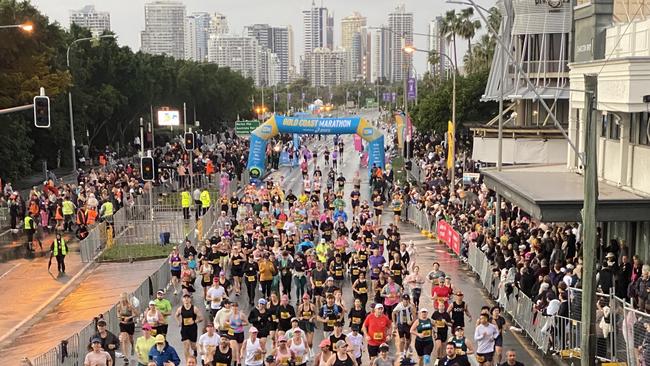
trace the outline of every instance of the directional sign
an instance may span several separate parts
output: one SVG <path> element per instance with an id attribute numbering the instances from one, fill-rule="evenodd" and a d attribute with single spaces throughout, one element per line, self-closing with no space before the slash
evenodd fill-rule
<path id="1" fill-rule="evenodd" d="M 252 131 L 256 129 L 260 125 L 260 121 L 254 120 L 250 120 L 252 121 L 236 121 L 235 124 L 235 133 L 239 136 L 245 136 L 250 135 Z"/>

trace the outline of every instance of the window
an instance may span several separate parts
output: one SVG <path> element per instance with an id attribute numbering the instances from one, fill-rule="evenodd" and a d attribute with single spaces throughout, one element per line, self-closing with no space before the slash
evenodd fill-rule
<path id="1" fill-rule="evenodd" d="M 629 141 L 632 145 L 633 144 L 637 143 L 637 137 L 639 118 L 640 114 L 638 113 L 631 113 L 630 116 L 630 122 L 629 137 Z"/>
<path id="2" fill-rule="evenodd" d="M 638 131 L 638 144 L 643 145 L 650 146 L 650 122 L 649 124 L 650 113 L 646 112 L 638 113 L 640 119 L 638 125 L 639 126 Z"/>
<path id="3" fill-rule="evenodd" d="M 603 137 L 607 137 L 608 135 L 608 116 L 604 114 L 601 117 L 601 132 L 600 136 Z"/>
<path id="4" fill-rule="evenodd" d="M 620 138 L 620 132 L 621 128 L 620 124 L 622 123 L 621 119 L 612 114 L 608 114 L 609 128 L 609 133 L 608 138 L 614 140 L 619 140 Z"/>

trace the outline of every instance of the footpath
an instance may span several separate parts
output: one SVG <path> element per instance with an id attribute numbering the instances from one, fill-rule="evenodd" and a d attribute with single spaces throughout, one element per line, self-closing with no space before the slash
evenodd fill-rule
<path id="1" fill-rule="evenodd" d="M 164 260 L 159 259 L 130 263 L 114 263 L 90 264 L 91 268 L 83 274 L 78 285 L 72 286 L 69 293 L 48 299 L 47 294 L 51 293 L 52 284 L 59 282 L 48 275 L 45 266 L 32 271 L 30 265 L 24 265 L 26 270 L 20 277 L 14 274 L 18 269 L 11 272 L 2 280 L 1 292 L 12 295 L 16 306 L 6 306 L 0 322 L 0 334 L 9 336 L 0 343 L 0 352 L 3 356 L 3 364 L 18 365 L 23 357 L 33 358 L 46 352 L 59 345 L 62 339 L 66 339 L 86 326 L 95 317 L 109 310 L 118 300 L 122 292 L 130 293 L 136 290 L 144 280 L 155 272 Z M 20 327 L 17 333 L 11 333 L 19 322 L 32 316 L 33 320 Z M 42 304 L 47 304 L 38 314 L 34 314 L 34 310 Z M 46 276 L 39 278 L 30 277 L 41 272 Z M 11 283 L 5 283 L 6 278 L 16 276 Z M 82 266 L 79 260 L 76 266 L 77 270 Z M 138 299 L 143 303 L 149 299 Z M 47 291 L 38 286 L 48 287 Z M 40 291 L 34 294 L 29 290 Z"/>

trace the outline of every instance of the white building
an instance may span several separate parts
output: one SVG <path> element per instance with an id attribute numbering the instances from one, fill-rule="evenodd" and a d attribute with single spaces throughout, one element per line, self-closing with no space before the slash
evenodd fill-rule
<path id="1" fill-rule="evenodd" d="M 208 13 L 200 12 L 187 16 L 185 20 L 185 59 L 199 62 L 203 62 L 207 61 L 207 49 L 209 34 L 210 21 L 211 17 Z"/>
<path id="2" fill-rule="evenodd" d="M 79 10 L 70 10 L 69 19 L 71 24 L 75 24 L 81 27 L 89 29 L 94 36 L 100 35 L 105 31 L 111 31 L 110 16 L 110 12 L 96 11 L 95 6 L 93 5 L 88 5 Z"/>
<path id="3" fill-rule="evenodd" d="M 209 35 L 224 34 L 230 34 L 229 28 L 229 24 L 227 18 L 224 14 L 219 13 L 215 13 L 211 15 L 209 30 Z"/>
<path id="4" fill-rule="evenodd" d="M 184 45 L 185 35 L 185 23 L 186 9 L 184 3 L 177 1 L 157 0 L 145 4 L 145 30 L 141 32 L 141 51 L 147 53 L 158 55 L 166 55 L 171 56 L 177 59 L 183 59 L 185 56 L 185 49 Z"/>
<path id="5" fill-rule="evenodd" d="M 253 79 L 256 85 L 261 85 L 262 76 L 261 59 L 262 52 L 257 40 L 253 37 L 224 34 L 211 35 L 208 44 L 208 61 L 217 64 L 222 67 L 228 67 L 241 73 L 244 77 L 248 77 Z"/>
<path id="6" fill-rule="evenodd" d="M 441 29 L 443 21 L 442 16 L 438 16 L 429 23 L 429 51 L 432 51 L 440 55 L 447 55 L 446 42 L 444 38 L 441 34 Z M 428 62 L 429 71 L 433 77 L 443 77 L 447 74 L 448 62 L 444 56 L 440 56 L 437 63 L 433 64 Z"/>
<path id="7" fill-rule="evenodd" d="M 291 53 L 293 37 L 291 36 L 292 31 L 290 27 L 273 27 L 266 24 L 255 24 L 245 27 L 245 34 L 258 40 L 260 47 L 267 49 L 276 55 L 279 63 L 280 73 L 279 78 L 277 82 L 285 84 L 289 81 L 289 69 L 291 66 Z"/>
<path id="8" fill-rule="evenodd" d="M 376 82 L 384 80 L 389 81 L 390 79 L 390 44 L 392 37 L 389 30 L 382 25 L 376 31 L 374 35 L 373 55 L 372 76 L 372 80 Z"/>
<path id="9" fill-rule="evenodd" d="M 315 48 L 325 48 L 328 44 L 328 33 L 332 34 L 332 30 L 328 25 L 328 9 L 323 7 L 317 7 L 314 1 L 312 1 L 311 9 L 303 10 L 304 42 L 304 53 L 312 52 Z M 331 39 L 329 43 L 333 42 Z"/>
<path id="10" fill-rule="evenodd" d="M 345 17 L 341 20 L 341 47 L 347 50 L 350 54 L 349 67 L 349 73 L 352 79 L 357 80 L 366 80 L 370 78 L 367 72 L 370 68 L 369 61 L 370 63 L 370 45 L 368 41 L 368 34 L 366 26 L 367 22 L 366 18 L 362 16 L 356 11 L 352 15 Z"/>
<path id="11" fill-rule="evenodd" d="M 405 5 L 399 5 L 394 11 L 389 14 L 388 25 L 390 31 L 390 82 L 397 82 L 403 81 L 407 74 L 406 66 L 410 63 L 412 55 L 403 52 L 404 45 L 413 45 L 413 13 L 406 12 Z"/>
<path id="12" fill-rule="evenodd" d="M 310 80 L 310 85 L 319 87 L 324 86 L 333 86 L 341 84 L 348 79 L 347 69 L 347 54 L 346 50 L 341 48 L 333 51 L 326 48 L 317 48 L 312 52 L 306 53 L 303 62 L 303 76 Z"/>

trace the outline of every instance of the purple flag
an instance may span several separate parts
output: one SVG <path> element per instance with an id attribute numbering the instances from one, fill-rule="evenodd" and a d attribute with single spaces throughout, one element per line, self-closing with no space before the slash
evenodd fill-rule
<path id="1" fill-rule="evenodd" d="M 392 92 L 391 95 L 391 102 L 396 102 L 396 92 Z"/>
<path id="2" fill-rule="evenodd" d="M 410 77 L 407 81 L 407 99 L 410 100 L 416 100 L 417 93 L 416 89 L 417 81 L 415 78 Z"/>
<path id="3" fill-rule="evenodd" d="M 292 93 L 287 93 L 287 98 L 290 102 L 292 98 Z"/>

